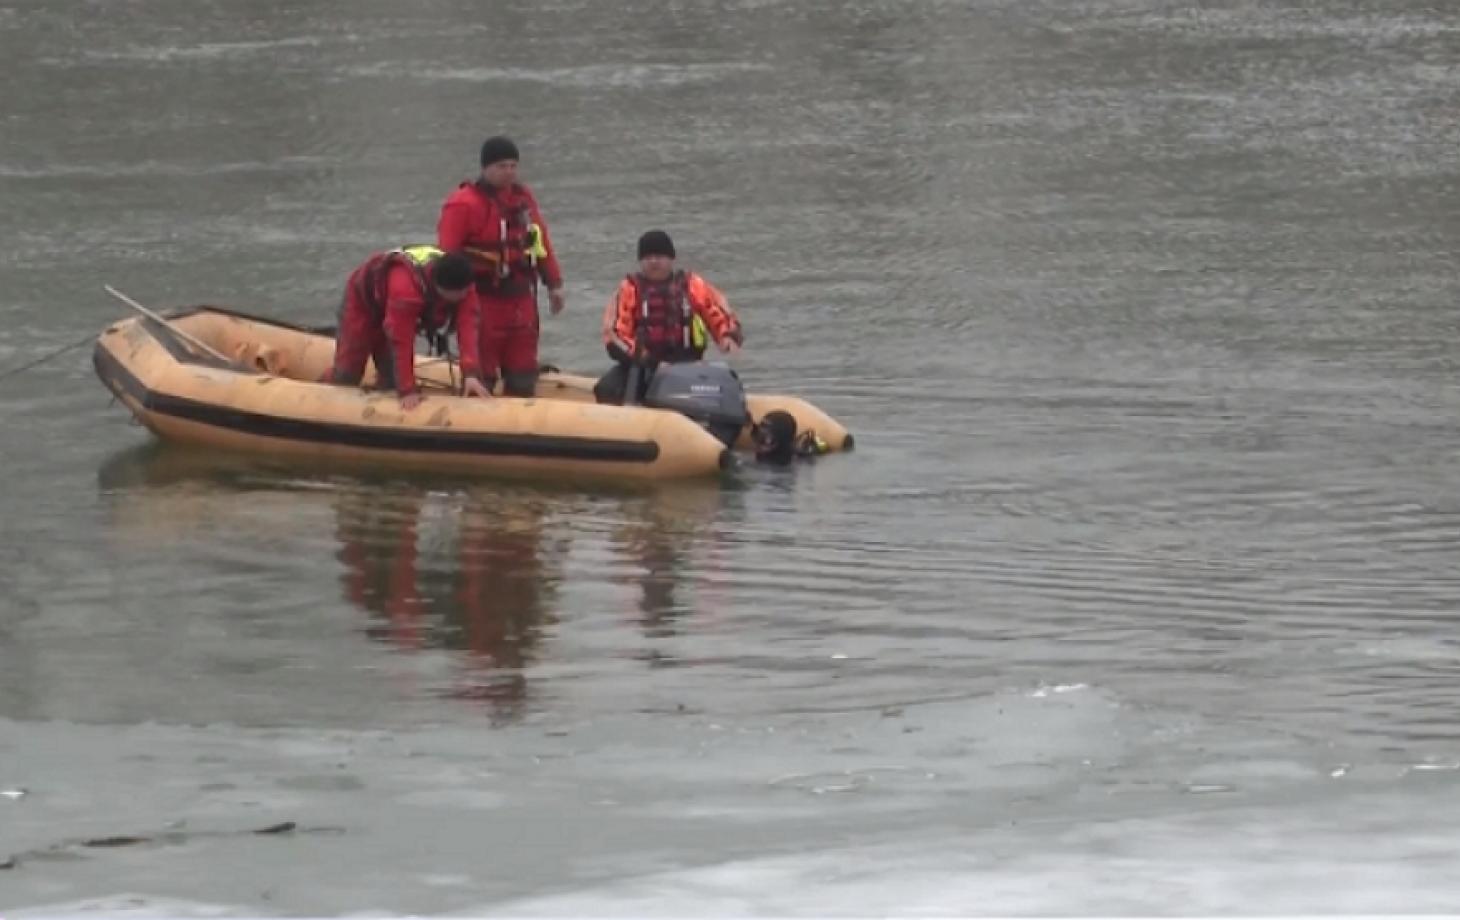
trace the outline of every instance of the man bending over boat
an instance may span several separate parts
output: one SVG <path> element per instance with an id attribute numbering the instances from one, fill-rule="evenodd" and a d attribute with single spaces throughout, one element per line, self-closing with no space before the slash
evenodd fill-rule
<path id="1" fill-rule="evenodd" d="M 430 337 L 443 337 L 454 327 L 458 340 L 465 396 L 489 397 L 480 376 L 478 353 L 480 306 L 473 288 L 473 270 L 469 260 L 463 253 L 446 253 L 432 246 L 413 246 L 374 254 L 354 270 L 348 279 L 339 314 L 334 361 L 327 380 L 335 384 L 358 385 L 363 377 L 366 361 L 373 356 L 379 388 L 397 390 L 402 410 L 412 410 L 422 402 L 414 374 L 414 341 L 418 331 Z"/>
<path id="2" fill-rule="evenodd" d="M 625 398 L 630 368 L 636 364 L 649 371 L 659 364 L 701 360 L 705 351 L 707 337 L 712 337 L 723 353 L 734 354 L 744 342 L 739 320 L 719 290 L 693 271 L 675 270 L 676 251 L 670 236 L 660 229 L 644 233 L 638 240 L 639 271 L 626 277 L 605 310 L 602 333 L 609 355 L 618 363 L 595 384 L 594 393 L 598 403 L 622 403 Z M 644 373 L 635 400 L 641 400 L 650 375 Z"/>

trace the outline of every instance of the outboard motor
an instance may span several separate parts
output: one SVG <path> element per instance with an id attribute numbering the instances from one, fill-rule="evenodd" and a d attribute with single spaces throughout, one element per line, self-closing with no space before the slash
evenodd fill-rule
<path id="1" fill-rule="evenodd" d="M 733 369 L 721 363 L 694 362 L 690 363 L 660 364 L 654 373 L 642 402 L 644 406 L 676 411 L 697 422 L 728 447 L 732 446 L 742 430 L 750 421 L 743 385 Z"/>

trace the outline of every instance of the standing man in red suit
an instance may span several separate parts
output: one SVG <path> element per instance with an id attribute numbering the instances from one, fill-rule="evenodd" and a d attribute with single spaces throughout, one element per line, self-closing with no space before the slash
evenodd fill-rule
<path id="1" fill-rule="evenodd" d="M 482 311 L 480 359 L 481 372 L 489 389 L 500 373 L 506 395 L 524 397 L 534 396 L 538 370 L 539 319 L 536 293 L 539 281 L 547 287 L 551 312 L 555 315 L 564 309 L 563 278 L 546 226 L 532 192 L 518 180 L 519 153 L 515 143 L 502 135 L 488 138 L 481 147 L 481 174 L 474 182 L 464 182 L 445 199 L 438 223 L 438 246 L 448 251 L 464 251 L 471 257 Z"/>

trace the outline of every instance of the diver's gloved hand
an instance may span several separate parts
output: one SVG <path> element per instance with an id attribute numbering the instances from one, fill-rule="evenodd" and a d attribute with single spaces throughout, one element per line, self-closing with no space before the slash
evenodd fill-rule
<path id="1" fill-rule="evenodd" d="M 828 452 L 830 448 L 826 441 L 819 436 L 814 430 L 808 430 L 796 436 L 795 443 L 795 451 L 798 456 L 809 457 L 822 455 Z"/>

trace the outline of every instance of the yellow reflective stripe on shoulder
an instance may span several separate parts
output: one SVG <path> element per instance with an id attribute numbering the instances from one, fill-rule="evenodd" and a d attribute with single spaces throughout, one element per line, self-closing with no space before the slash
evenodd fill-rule
<path id="1" fill-rule="evenodd" d="M 423 266 L 434 259 L 444 255 L 444 251 L 434 246 L 426 244 L 420 244 L 403 247 L 399 250 L 415 263 Z"/>
<path id="2" fill-rule="evenodd" d="M 543 233 L 541 227 L 538 223 L 534 222 L 529 224 L 527 236 L 531 243 L 524 252 L 526 256 L 545 260 L 548 254 L 543 241 Z"/>

